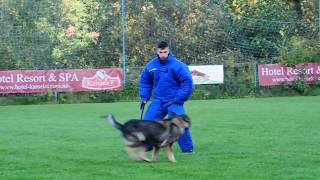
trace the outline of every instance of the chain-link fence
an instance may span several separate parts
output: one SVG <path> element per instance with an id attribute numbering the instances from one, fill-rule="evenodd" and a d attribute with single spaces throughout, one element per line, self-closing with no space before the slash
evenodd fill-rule
<path id="1" fill-rule="evenodd" d="M 258 63 L 278 63 L 290 58 L 292 54 L 302 50 L 301 54 L 307 53 L 317 58 L 319 49 L 318 40 L 319 33 L 318 29 L 317 2 L 300 2 L 300 9 L 293 2 L 275 1 L 253 1 L 249 4 L 240 6 L 240 1 L 218 0 L 194 0 L 190 1 L 180 0 L 171 1 L 145 0 L 125 1 L 125 8 L 122 9 L 121 1 L 69 0 L 43 0 L 39 1 L 1 0 L 0 7 L 0 70 L 37 69 L 66 69 L 116 67 L 126 67 L 126 85 L 123 92 L 62 93 L 57 98 L 62 102 L 68 102 L 74 99 L 84 102 L 122 100 L 134 100 L 138 99 L 136 86 L 140 71 L 150 58 L 155 55 L 154 46 L 160 40 L 165 40 L 169 42 L 174 55 L 189 65 L 208 65 L 223 64 L 225 69 L 225 83 L 221 85 L 197 85 L 195 89 L 194 98 L 206 98 L 237 97 L 248 96 L 259 92 L 255 86 L 254 66 Z M 50 101 L 53 95 L 46 94 L 24 94 L 10 95 L 2 94 L 6 101 L 20 97 L 39 97 L 44 101 Z M 288 90 L 269 87 L 268 91 L 277 89 L 284 94 Z M 305 46 L 312 48 L 307 51 L 303 51 Z M 125 42 L 121 41 L 125 34 Z M 121 20 L 125 18 L 125 25 Z"/>

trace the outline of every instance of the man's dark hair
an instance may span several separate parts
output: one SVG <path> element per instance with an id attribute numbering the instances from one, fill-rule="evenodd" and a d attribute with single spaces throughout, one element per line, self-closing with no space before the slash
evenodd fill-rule
<path id="1" fill-rule="evenodd" d="M 165 41 L 160 41 L 157 46 L 157 48 L 163 49 L 169 47 L 168 43 Z"/>

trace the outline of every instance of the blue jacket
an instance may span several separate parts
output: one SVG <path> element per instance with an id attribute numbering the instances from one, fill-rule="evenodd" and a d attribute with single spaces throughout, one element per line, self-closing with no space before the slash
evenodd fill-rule
<path id="1" fill-rule="evenodd" d="M 182 104 L 191 96 L 193 84 L 192 77 L 187 65 L 180 61 L 175 58 L 170 52 L 166 61 L 161 62 L 158 56 L 150 60 L 143 70 L 140 77 L 139 88 L 139 95 L 143 101 L 148 101 L 153 93 L 153 97 L 160 100 L 165 103 L 168 102 L 172 102 L 178 104 Z"/>

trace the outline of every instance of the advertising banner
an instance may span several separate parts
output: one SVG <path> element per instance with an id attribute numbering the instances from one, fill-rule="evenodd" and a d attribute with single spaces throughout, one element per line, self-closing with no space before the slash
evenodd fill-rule
<path id="1" fill-rule="evenodd" d="M 4 71 L 0 71 L 0 93 L 29 93 L 40 92 L 55 91 L 59 92 L 70 91 L 87 91 L 110 90 L 119 90 L 123 89 L 123 77 L 121 68 L 110 68 L 106 69 L 82 69 L 48 70 L 24 70 Z"/>
<path id="2" fill-rule="evenodd" d="M 189 66 L 189 68 L 191 72 L 194 84 L 222 84 L 224 81 L 224 76 L 223 65 L 203 65 L 201 66 Z"/>
<path id="3" fill-rule="evenodd" d="M 294 67 L 288 67 L 284 65 L 278 64 L 259 64 L 258 67 L 258 77 L 259 85 L 262 86 L 266 86 L 279 85 L 285 83 L 292 84 L 293 81 L 298 80 L 303 80 L 310 84 L 311 83 L 315 81 L 319 81 L 320 79 L 320 65 L 318 64 L 314 64 L 308 63 L 310 64 L 299 64 Z"/>

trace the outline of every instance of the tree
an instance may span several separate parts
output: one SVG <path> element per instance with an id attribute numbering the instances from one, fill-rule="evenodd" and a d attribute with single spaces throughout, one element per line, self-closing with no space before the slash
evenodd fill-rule
<path id="1" fill-rule="evenodd" d="M 6 0 L 1 3 L 2 20 L 0 20 L 1 25 L 0 32 L 2 34 L 0 38 L 3 52 L 0 56 L 0 59 L 4 59 L 3 63 L 1 63 L 1 68 L 7 69 L 11 69 L 15 68 L 20 69 L 47 68 L 51 66 L 52 60 L 51 56 L 47 56 L 55 45 L 56 32 L 53 24 L 59 8 L 55 3 L 48 0 L 40 1 L 12 1 Z M 9 63 L 5 63 L 8 59 Z"/>

